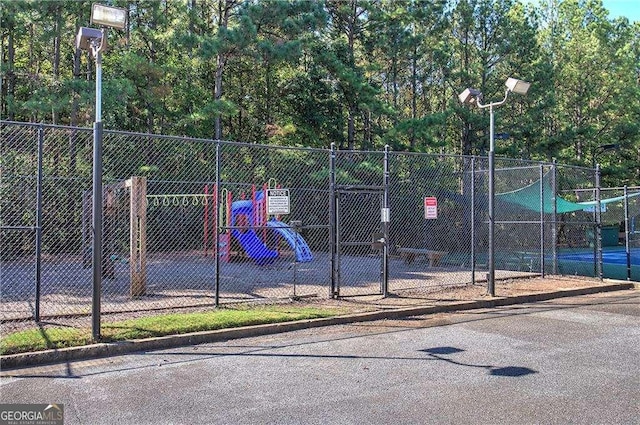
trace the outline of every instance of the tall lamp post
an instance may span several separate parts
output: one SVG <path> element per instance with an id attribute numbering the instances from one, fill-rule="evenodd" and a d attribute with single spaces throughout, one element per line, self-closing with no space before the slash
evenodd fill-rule
<path id="1" fill-rule="evenodd" d="M 76 38 L 76 48 L 91 52 L 96 62 L 96 85 L 95 118 L 93 129 L 93 143 L 92 228 L 93 232 L 92 251 L 92 335 L 94 340 L 100 340 L 100 305 L 103 267 L 102 250 L 103 201 L 102 180 L 102 146 L 103 130 L 101 117 L 102 75 L 101 55 L 107 48 L 106 27 L 121 29 L 125 28 L 127 20 L 127 10 L 98 4 L 92 4 L 91 23 L 102 26 L 102 29 L 83 27 L 79 28 Z"/>
<path id="2" fill-rule="evenodd" d="M 494 239 L 495 221 L 494 211 L 495 207 L 495 190 L 494 177 L 495 173 L 494 154 L 494 142 L 495 138 L 494 129 L 494 108 L 499 106 L 505 103 L 510 92 L 525 95 L 530 87 L 530 83 L 514 78 L 508 78 L 505 84 L 506 88 L 504 98 L 500 101 L 482 104 L 482 94 L 478 89 L 468 88 L 459 94 L 459 99 L 463 104 L 470 105 L 474 105 L 482 109 L 489 108 L 490 116 L 490 138 L 489 161 L 489 204 L 488 208 L 489 222 L 489 253 L 488 264 L 489 268 L 488 283 L 488 294 L 495 297 L 495 243 Z"/>

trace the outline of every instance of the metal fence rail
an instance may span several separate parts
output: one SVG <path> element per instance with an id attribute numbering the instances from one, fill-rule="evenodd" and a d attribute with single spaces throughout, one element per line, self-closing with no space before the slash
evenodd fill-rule
<path id="1" fill-rule="evenodd" d="M 308 296 L 331 297 L 427 291 L 453 285 L 483 284 L 488 268 L 488 163 L 485 157 L 438 155 L 383 151 L 363 152 L 253 145 L 241 143 L 105 131 L 103 146 L 103 242 L 101 312 L 150 311 L 243 302 L 265 302 Z M 92 305 L 92 174 L 92 129 L 1 121 L 0 126 L 0 248 L 2 321 L 90 314 Z M 609 243 L 610 229 L 617 226 L 616 246 L 632 250 L 639 238 L 635 220 L 640 214 L 640 200 L 632 196 L 602 211 L 546 212 L 555 193 L 570 201 L 608 198 L 637 192 L 639 188 L 599 189 L 594 170 L 528 161 L 499 158 L 496 162 L 495 268 L 497 278 L 550 273 L 598 275 L 598 259 L 609 247 L 600 248 L 599 240 Z M 523 191 L 538 192 L 538 207 L 500 201 L 500 194 Z M 593 257 L 584 264 L 562 259 L 574 253 Z M 625 278 L 640 278 L 636 268 L 630 264 Z M 437 209 L 427 212 L 426 200 L 437 201 Z M 613 271 L 599 263 L 605 276 Z M 278 198 L 279 188 L 288 196 Z M 286 206 L 271 204 L 287 200 Z"/>

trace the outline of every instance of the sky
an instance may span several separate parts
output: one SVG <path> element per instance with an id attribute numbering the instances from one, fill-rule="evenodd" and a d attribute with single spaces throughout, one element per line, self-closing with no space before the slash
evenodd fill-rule
<path id="1" fill-rule="evenodd" d="M 640 21 L 640 0 L 603 0 L 603 4 L 606 9 L 610 11 L 610 18 L 614 18 L 620 16 L 625 16 L 632 22 L 636 21 Z"/>
<path id="2" fill-rule="evenodd" d="M 630 22 L 640 21 L 640 0 L 602 0 L 603 5 L 609 12 L 609 18 L 612 19 L 621 16 L 627 17 Z M 542 0 L 527 0 L 532 4 L 537 4 Z"/>

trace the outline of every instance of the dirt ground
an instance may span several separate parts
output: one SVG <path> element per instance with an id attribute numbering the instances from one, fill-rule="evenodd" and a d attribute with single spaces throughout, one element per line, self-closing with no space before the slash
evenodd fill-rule
<path id="1" fill-rule="evenodd" d="M 278 300 L 276 304 L 328 308 L 334 308 L 342 314 L 350 314 L 382 310 L 421 306 L 440 305 L 458 301 L 486 300 L 491 298 L 487 291 L 486 281 L 473 285 L 430 287 L 399 290 L 386 297 L 374 295 L 342 297 L 338 299 L 316 296 L 304 296 L 299 298 Z M 496 297 L 505 297 L 541 293 L 602 285 L 607 283 L 594 278 L 557 276 L 548 276 L 544 278 L 533 277 L 496 280 L 495 291 Z M 0 335 L 36 327 L 43 328 L 66 326 L 74 328 L 91 326 L 91 316 L 58 318 L 38 323 L 31 321 L 6 321 L 0 324 Z M 157 314 L 182 313 L 211 310 L 211 305 L 187 308 L 176 308 L 148 311 L 127 312 L 103 315 L 102 322 L 114 322 Z M 236 308 L 239 304 L 229 304 L 222 308 Z"/>
<path id="2" fill-rule="evenodd" d="M 344 297 L 337 300 L 327 299 L 315 299 L 299 301 L 319 306 L 340 308 L 351 313 L 418 306 L 440 305 L 458 301 L 486 300 L 491 298 L 487 290 L 487 282 L 482 282 L 474 285 L 443 287 L 426 291 L 421 289 L 413 290 L 404 290 L 387 297 L 378 296 Z M 603 281 L 593 278 L 578 276 L 574 277 L 562 276 L 546 276 L 545 278 L 536 277 L 496 280 L 495 285 L 495 297 L 505 297 L 525 295 L 589 287 L 607 284 L 607 280 Z"/>

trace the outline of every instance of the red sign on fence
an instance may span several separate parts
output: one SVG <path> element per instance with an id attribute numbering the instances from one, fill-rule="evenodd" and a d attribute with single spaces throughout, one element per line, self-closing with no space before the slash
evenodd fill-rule
<path id="1" fill-rule="evenodd" d="M 424 215 L 425 219 L 437 219 L 437 198 L 435 197 L 425 197 L 424 200 Z"/>

